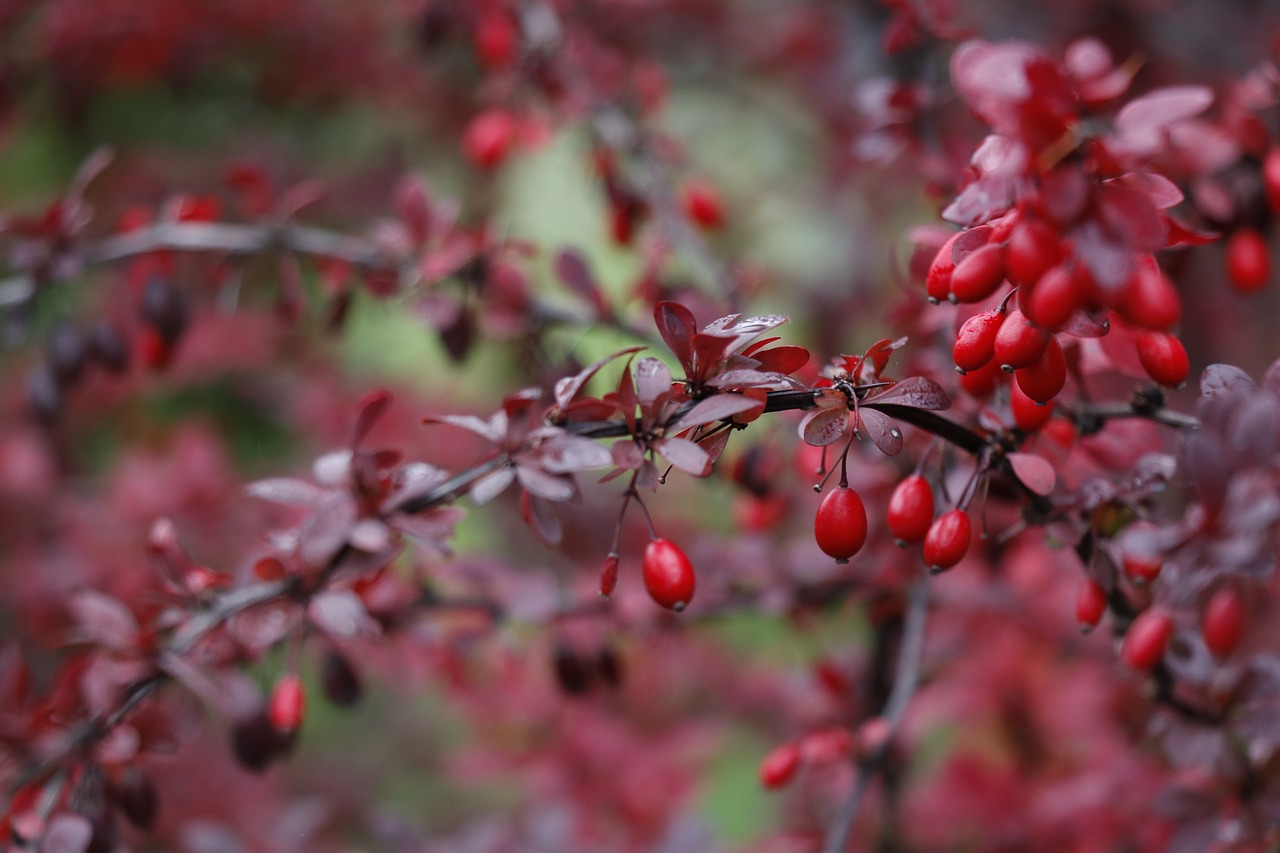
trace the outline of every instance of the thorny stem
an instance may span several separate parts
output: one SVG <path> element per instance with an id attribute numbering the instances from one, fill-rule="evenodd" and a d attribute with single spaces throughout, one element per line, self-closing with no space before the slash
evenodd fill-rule
<path id="1" fill-rule="evenodd" d="M 906 709 L 918 686 L 928 607 L 928 577 L 922 574 L 916 580 L 910 590 L 894 685 L 880 717 L 888 724 L 888 734 L 872 753 L 860 757 L 853 788 L 830 826 L 822 853 L 844 853 L 862 797 L 876 774 L 882 769 L 886 756 Z"/>

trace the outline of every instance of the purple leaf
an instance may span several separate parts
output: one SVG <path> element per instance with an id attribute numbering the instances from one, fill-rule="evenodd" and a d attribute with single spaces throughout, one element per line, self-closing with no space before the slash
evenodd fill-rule
<path id="1" fill-rule="evenodd" d="M 1056 482 L 1056 476 L 1052 464 L 1042 457 L 1033 454 L 1019 453 L 1009 453 L 1007 458 L 1017 478 L 1033 492 L 1039 495 L 1046 496 L 1052 493 Z"/>
<path id="2" fill-rule="evenodd" d="M 78 814 L 64 812 L 56 815 L 50 820 L 46 829 L 40 839 L 39 847 L 40 853 L 85 853 L 89 848 L 93 835 L 93 828 L 88 818 Z"/>
<path id="3" fill-rule="evenodd" d="M 429 189 L 425 181 L 417 176 L 407 176 L 401 180 L 396 188 L 394 202 L 397 214 L 408 231 L 414 244 L 423 245 L 430 236 L 432 220 Z"/>
<path id="4" fill-rule="evenodd" d="M 724 390 L 755 388 L 770 390 L 778 390 L 803 387 L 798 381 L 782 373 L 753 369 L 739 369 L 726 371 L 710 380 L 707 385 Z"/>
<path id="5" fill-rule="evenodd" d="M 610 448 L 613 461 L 616 466 L 629 470 L 636 470 L 641 466 L 644 460 L 644 456 L 639 446 L 632 441 L 625 440 L 616 442 Z"/>
<path id="6" fill-rule="evenodd" d="M 574 376 L 562 378 L 556 382 L 554 395 L 556 403 L 563 409 L 569 405 L 592 376 L 607 364 L 617 358 L 643 350 L 644 346 L 635 346 L 616 352 L 597 361 L 584 369 Z"/>
<path id="7" fill-rule="evenodd" d="M 555 438 L 539 446 L 539 460 L 542 467 L 549 473 L 558 474 L 609 466 L 614 460 L 608 448 L 593 440 L 576 436 L 564 436 Z"/>
<path id="8" fill-rule="evenodd" d="M 705 380 L 721 362 L 726 359 L 734 339 L 726 336 L 708 333 L 699 333 L 692 339 L 694 366 L 694 374 L 688 375 L 690 379 Z"/>
<path id="9" fill-rule="evenodd" d="M 732 430 L 721 430 L 713 434 L 706 436 L 698 441 L 699 446 L 703 448 L 707 453 L 709 458 L 713 464 L 717 461 L 725 448 L 732 433 Z"/>
<path id="10" fill-rule="evenodd" d="M 253 483 L 246 487 L 246 493 L 252 496 L 277 503 L 306 507 L 316 507 L 331 494 L 326 490 L 304 481 L 292 478 L 271 478 Z"/>
<path id="11" fill-rule="evenodd" d="M 848 426 L 849 412 L 842 408 L 816 410 L 809 413 L 802 419 L 798 429 L 799 435 L 807 444 L 820 447 L 828 445 L 838 440 L 845 432 Z"/>
<path id="12" fill-rule="evenodd" d="M 588 268 L 582 254 L 572 249 L 563 249 L 557 254 L 554 264 L 557 276 L 568 288 L 580 296 L 592 306 L 597 317 L 607 316 L 610 312 L 598 283 Z"/>
<path id="13" fill-rule="evenodd" d="M 521 497 L 521 508 L 523 518 L 543 543 L 549 547 L 555 547 L 562 541 L 563 529 L 553 504 L 525 490 Z"/>
<path id="14" fill-rule="evenodd" d="M 554 502 L 562 502 L 572 499 L 577 493 L 576 484 L 569 475 L 552 474 L 532 465 L 517 464 L 515 471 L 521 486 L 535 495 Z"/>
<path id="15" fill-rule="evenodd" d="M 389 522 L 392 527 L 405 534 L 443 554 L 448 554 L 447 542 L 453 535 L 456 524 L 465 514 L 465 510 L 459 507 L 444 507 L 425 514 L 412 516 L 398 515 Z"/>
<path id="16" fill-rule="evenodd" d="M 657 302 L 654 308 L 655 321 L 661 337 L 674 354 L 687 372 L 691 372 L 693 368 L 693 360 L 692 339 L 697 330 L 695 318 L 690 310 L 679 303 L 668 301 Z"/>
<path id="17" fill-rule="evenodd" d="M 408 462 L 395 470 L 392 476 L 389 492 L 382 505 L 385 512 L 408 501 L 424 495 L 448 479 L 448 471 L 423 462 Z"/>
<path id="18" fill-rule="evenodd" d="M 298 625 L 302 612 L 301 608 L 294 602 L 277 601 L 240 611 L 228 619 L 227 626 L 228 633 L 239 643 L 256 652 L 273 646 L 294 631 Z"/>
<path id="19" fill-rule="evenodd" d="M 307 613 L 311 621 L 322 630 L 332 636 L 347 639 L 360 635 L 367 636 L 377 636 L 380 632 L 379 626 L 370 616 L 361 598 L 352 591 L 343 589 L 330 589 L 319 593 L 311 601 L 307 608 Z"/>
<path id="20" fill-rule="evenodd" d="M 791 345 L 782 345 L 752 353 L 752 357 L 759 361 L 759 368 L 761 372 L 789 375 L 807 364 L 810 358 L 810 352 L 803 347 Z"/>
<path id="21" fill-rule="evenodd" d="M 316 507 L 315 511 L 299 526 L 299 556 L 308 566 L 320 566 L 328 562 L 346 544 L 357 517 L 357 509 L 350 495 L 343 493 L 333 493 Z"/>
<path id="22" fill-rule="evenodd" d="M 78 624 L 79 636 L 83 639 L 117 651 L 125 651 L 134 646 L 139 630 L 137 620 L 127 606 L 115 598 L 92 589 L 83 589 L 72 594 L 68 605 Z"/>
<path id="23" fill-rule="evenodd" d="M 711 461 L 707 451 L 692 441 L 681 438 L 672 437 L 658 440 L 653 445 L 654 449 L 675 467 L 696 477 L 706 477 L 711 471 Z"/>
<path id="24" fill-rule="evenodd" d="M 354 448 L 361 444 L 369 431 L 379 418 L 385 413 L 393 398 L 391 394 L 385 390 L 379 389 L 371 392 L 365 396 L 361 403 L 361 407 L 355 423 L 351 445 Z"/>
<path id="25" fill-rule="evenodd" d="M 516 476 L 513 468 L 508 465 L 481 477 L 472 484 L 470 494 L 473 502 L 477 505 L 484 505 L 501 493 L 512 483 Z"/>
<path id="26" fill-rule="evenodd" d="M 658 396 L 671 391 L 672 379 L 670 371 L 662 361 L 651 357 L 640 358 L 636 363 L 634 371 L 638 401 L 643 406 L 649 406 Z"/>
<path id="27" fill-rule="evenodd" d="M 681 417 L 666 428 L 668 433 L 675 434 L 691 427 L 712 423 L 761 406 L 761 401 L 746 396 L 726 393 L 712 396 L 700 401 Z"/>
<path id="28" fill-rule="evenodd" d="M 1256 386 L 1251 377 L 1239 367 L 1226 364 L 1211 364 L 1204 369 L 1200 381 L 1200 391 L 1202 398 L 1214 400 L 1239 393 L 1248 393 L 1255 390 Z"/>
<path id="29" fill-rule="evenodd" d="M 864 432 L 883 453 L 889 456 L 895 456 L 901 452 L 903 444 L 903 436 L 901 430 L 893 419 L 874 409 L 859 407 L 858 414 Z"/>
<path id="30" fill-rule="evenodd" d="M 881 394 L 866 400 L 864 405 L 874 406 L 884 404 L 894 404 L 934 411 L 945 410 L 951 406 L 950 398 L 939 384 L 927 378 L 918 376 L 900 381 Z"/>
<path id="31" fill-rule="evenodd" d="M 474 415 L 440 415 L 423 417 L 423 423 L 432 424 L 446 424 L 469 431 L 484 438 L 493 443 L 500 443 L 505 432 L 506 422 L 504 418 L 502 424 L 492 423 Z"/>
<path id="32" fill-rule="evenodd" d="M 1152 172 L 1132 172 L 1106 183 L 1115 183 L 1143 193 L 1157 209 L 1164 210 L 1175 206 L 1184 200 L 1184 195 L 1180 188 L 1165 176 Z"/>
<path id="33" fill-rule="evenodd" d="M 1101 220 L 1111 234 L 1119 236 L 1130 250 L 1150 252 L 1163 248 L 1166 238 L 1166 228 L 1156 207 L 1147 195 L 1138 190 L 1116 184 L 1109 184 L 1101 187 L 1095 192 L 1095 203 Z"/>

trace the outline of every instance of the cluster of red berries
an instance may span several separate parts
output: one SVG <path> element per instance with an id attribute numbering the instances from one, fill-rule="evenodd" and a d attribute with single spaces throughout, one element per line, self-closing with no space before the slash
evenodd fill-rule
<path id="1" fill-rule="evenodd" d="M 1012 290 L 999 307 L 973 315 L 961 326 L 952 351 L 966 391 L 976 396 L 988 396 L 1000 382 L 1000 372 L 1012 374 L 1017 387 L 1032 401 L 1043 404 L 1055 398 L 1065 386 L 1068 366 L 1058 332 L 1068 333 L 1081 316 L 1096 325 L 1107 310 L 1138 331 L 1135 350 L 1152 381 L 1173 387 L 1184 382 L 1189 368 L 1183 344 L 1169 331 L 1181 320 L 1181 303 L 1175 288 L 1151 255 L 1135 256 L 1130 277 L 1120 286 L 1106 290 L 1097 284 L 1085 263 L 1074 257 L 1050 221 L 1014 211 L 989 224 L 956 233 L 939 249 L 926 275 L 925 287 L 930 301 L 975 304 L 987 300 L 1008 283 L 1016 286 L 1016 308 L 1009 307 Z"/>
<path id="2" fill-rule="evenodd" d="M 972 538 L 972 525 L 967 510 L 957 507 L 935 516 L 935 503 L 932 487 L 923 475 L 914 474 L 902 480 L 892 493 L 886 512 L 886 524 L 899 544 L 922 543 L 922 558 L 931 571 L 940 572 L 956 565 L 967 554 Z M 864 504 L 854 489 L 842 484 L 823 498 L 815 517 L 815 538 L 821 550 L 841 563 L 847 563 L 864 545 L 868 535 L 868 523 Z"/>

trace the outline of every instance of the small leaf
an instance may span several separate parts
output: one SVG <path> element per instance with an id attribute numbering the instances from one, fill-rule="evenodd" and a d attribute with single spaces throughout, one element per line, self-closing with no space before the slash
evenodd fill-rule
<path id="1" fill-rule="evenodd" d="M 563 249 L 557 254 L 554 264 L 557 276 L 568 288 L 588 302 L 594 310 L 597 317 L 607 316 L 611 313 L 606 303 L 604 295 L 598 283 L 588 268 L 582 254 L 572 249 Z"/>
<path id="2" fill-rule="evenodd" d="M 502 424 L 492 423 L 474 415 L 441 415 L 437 416 L 427 416 L 422 419 L 423 424 L 445 424 L 464 429 L 482 437 L 491 442 L 499 443 L 502 439 L 505 429 L 505 418 Z"/>
<path id="3" fill-rule="evenodd" d="M 1052 464 L 1042 457 L 1033 454 L 1019 453 L 1010 453 L 1006 457 L 1019 480 L 1033 492 L 1039 495 L 1046 496 L 1052 493 L 1056 482 L 1056 476 Z"/>
<path id="4" fill-rule="evenodd" d="M 39 841 L 39 853 L 87 853 L 94 835 L 91 822 L 82 815 L 64 812 L 54 816 L 49 822 Z"/>
<path id="5" fill-rule="evenodd" d="M 658 396 L 671 391 L 672 379 L 670 371 L 662 361 L 652 357 L 640 358 L 636 363 L 634 371 L 637 397 L 640 404 L 647 407 L 655 401 Z"/>
<path id="6" fill-rule="evenodd" d="M 1158 141 L 1158 134 L 1173 124 L 1200 114 L 1213 102 L 1213 91 L 1207 87 L 1194 85 L 1164 87 L 1157 89 L 1126 104 L 1116 116 L 1115 125 L 1122 135 L 1136 142 Z"/>
<path id="7" fill-rule="evenodd" d="M 564 377 L 556 382 L 554 395 L 556 403 L 563 409 L 569 405 L 593 375 L 610 362 L 622 356 L 634 353 L 646 349 L 642 345 L 621 350 L 598 360 L 571 377 Z"/>
<path id="8" fill-rule="evenodd" d="M 517 464 L 515 471 L 521 486 L 538 496 L 554 502 L 561 502 L 569 500 L 576 496 L 577 492 L 576 484 L 570 476 L 553 474 L 532 465 Z"/>
<path id="9" fill-rule="evenodd" d="M 760 362 L 759 371 L 787 375 L 791 374 L 803 367 L 810 359 L 810 352 L 803 347 L 790 345 L 783 345 L 755 352 L 752 356 Z"/>
<path id="10" fill-rule="evenodd" d="M 872 406 L 889 403 L 933 411 L 944 410 L 951 406 L 950 398 L 939 384 L 925 377 L 916 376 L 900 381 L 882 393 L 866 400 L 864 405 Z"/>
<path id="11" fill-rule="evenodd" d="M 389 491 L 382 505 L 385 510 L 389 510 L 413 499 L 423 496 L 448 479 L 448 472 L 442 469 L 424 462 L 415 462 L 405 463 L 395 470 L 392 476 Z"/>
<path id="12" fill-rule="evenodd" d="M 356 505 L 347 493 L 331 493 L 299 527 L 299 556 L 308 566 L 320 566 L 328 562 L 346 544 L 357 517 Z"/>
<path id="13" fill-rule="evenodd" d="M 801 422 L 798 429 L 799 435 L 808 445 L 821 447 L 828 445 L 838 440 L 847 431 L 849 416 L 848 411 L 842 408 L 818 410 L 808 413 Z"/>
<path id="14" fill-rule="evenodd" d="M 521 512 L 524 519 L 543 543 L 549 547 L 555 547 L 562 541 L 563 531 L 561 523 L 553 504 L 524 490 L 521 495 Z"/>
<path id="15" fill-rule="evenodd" d="M 711 461 L 707 451 L 694 442 L 681 438 L 672 437 L 659 440 L 653 444 L 654 449 L 675 467 L 696 477 L 706 477 L 711 471 Z"/>
<path id="16" fill-rule="evenodd" d="M 628 440 L 615 442 L 611 448 L 611 455 L 614 463 L 617 467 L 628 470 L 638 470 L 644 462 L 643 452 L 635 442 Z"/>
<path id="17" fill-rule="evenodd" d="M 89 589 L 84 589 L 72 594 L 68 605 L 78 624 L 81 638 L 116 651 L 126 651 L 135 644 L 139 630 L 138 622 L 127 606 L 117 599 L 104 593 Z"/>
<path id="18" fill-rule="evenodd" d="M 307 609 L 310 620 L 319 628 L 332 636 L 347 639 L 360 635 L 367 636 L 377 636 L 380 632 L 379 626 L 370 616 L 361 598 L 352 591 L 343 589 L 330 589 L 319 593 L 313 597 Z"/>
<path id="19" fill-rule="evenodd" d="M 759 388 L 769 390 L 799 389 L 804 386 L 794 379 L 781 373 L 764 371 L 755 369 L 739 369 L 727 371 L 711 379 L 705 384 L 723 390 L 738 390 L 750 388 Z"/>
<path id="20" fill-rule="evenodd" d="M 608 448 L 591 439 L 573 436 L 564 436 L 555 438 L 539 446 L 539 462 L 545 470 L 554 474 L 560 474 L 609 466 L 614 460 Z"/>
<path id="21" fill-rule="evenodd" d="M 677 358 L 687 374 L 693 371 L 693 359 L 692 338 L 697 331 L 695 318 L 689 309 L 678 303 L 669 301 L 655 303 L 654 310 L 655 321 L 661 337 Z"/>
<path id="22" fill-rule="evenodd" d="M 712 396 L 699 401 L 687 412 L 667 428 L 668 434 L 675 434 L 691 427 L 712 423 L 760 406 L 758 401 L 742 395 L 725 393 Z"/>
<path id="23" fill-rule="evenodd" d="M 315 507 L 324 501 L 330 493 L 326 490 L 301 480 L 283 477 L 266 479 L 249 484 L 245 490 L 248 495 L 262 499 L 283 504 L 306 507 Z"/>
<path id="24" fill-rule="evenodd" d="M 901 452 L 903 445 L 903 437 L 902 432 L 895 421 L 883 413 L 870 408 L 860 407 L 858 413 L 863 431 L 882 452 L 889 456 L 895 456 Z"/>
<path id="25" fill-rule="evenodd" d="M 483 505 L 489 502 L 507 488 L 515 480 L 515 471 L 511 466 L 507 465 L 478 479 L 471 487 L 470 494 L 473 502 L 477 505 Z"/>

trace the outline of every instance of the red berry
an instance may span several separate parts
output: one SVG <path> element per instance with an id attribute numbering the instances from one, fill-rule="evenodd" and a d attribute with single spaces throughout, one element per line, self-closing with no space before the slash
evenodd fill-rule
<path id="1" fill-rule="evenodd" d="M 855 490 L 847 487 L 839 487 L 824 496 L 815 516 L 815 538 L 821 550 L 841 563 L 845 563 L 860 550 L 866 540 L 868 532 L 868 522 L 863 502 Z"/>
<path id="2" fill-rule="evenodd" d="M 938 251 L 926 275 L 926 293 L 931 302 L 938 303 L 948 298 L 951 290 L 951 278 L 956 265 L 954 261 L 952 252 L 954 244 L 963 232 L 957 232 L 948 239 Z"/>
<path id="3" fill-rule="evenodd" d="M 474 164 L 483 169 L 492 169 L 499 165 L 507 156 L 515 140 L 517 125 L 515 118 L 507 111 L 499 109 L 492 109 L 481 113 L 471 120 L 464 133 L 463 146 L 465 154 Z"/>
<path id="4" fill-rule="evenodd" d="M 1010 407 L 1016 426 L 1021 430 L 1028 433 L 1035 432 L 1045 425 L 1051 419 L 1056 405 L 1051 401 L 1041 404 L 1032 399 L 1024 392 L 1019 384 L 1015 381 L 1010 387 Z"/>
<path id="5" fill-rule="evenodd" d="M 741 495 L 735 498 L 733 505 L 734 518 L 738 527 L 744 530 L 757 533 L 766 532 L 774 528 L 786 515 L 787 501 L 779 494 L 761 495 Z"/>
<path id="6" fill-rule="evenodd" d="M 994 358 L 979 369 L 970 371 L 960 377 L 960 386 L 970 395 L 979 399 L 987 397 L 994 393 L 1004 376 L 997 362 Z"/>
<path id="7" fill-rule="evenodd" d="M 1224 658 L 1229 657 L 1239 644 L 1245 628 L 1245 606 L 1239 594 L 1233 587 L 1225 586 L 1216 591 L 1206 605 L 1202 619 L 1202 633 L 1206 644 L 1215 657 Z"/>
<path id="8" fill-rule="evenodd" d="M 606 599 L 611 596 L 616 587 L 619 567 L 619 555 L 615 553 L 609 553 L 606 558 L 601 568 L 600 581 L 600 596 Z"/>
<path id="9" fill-rule="evenodd" d="M 956 265 L 951 277 L 950 284 L 951 294 L 956 301 L 963 303 L 980 302 L 994 293 L 1004 279 L 1003 249 L 998 245 L 990 243 L 969 253 Z"/>
<path id="10" fill-rule="evenodd" d="M 966 511 L 957 508 L 942 514 L 930 526 L 924 539 L 923 550 L 924 563 L 933 571 L 937 572 L 950 568 L 958 563 L 967 553 L 971 539 L 971 521 Z"/>
<path id="11" fill-rule="evenodd" d="M 759 780 L 764 787 L 773 789 L 785 786 L 794 776 L 799 766 L 801 757 L 799 748 L 793 743 L 784 743 L 771 750 L 762 760 L 759 767 Z"/>
<path id="12" fill-rule="evenodd" d="M 1160 270 L 1154 259 L 1147 258 L 1140 262 L 1138 268 L 1127 283 L 1116 307 L 1133 325 L 1148 329 L 1166 329 L 1176 325 L 1181 318 L 1181 304 L 1177 291 L 1167 277 Z"/>
<path id="13" fill-rule="evenodd" d="M 704 181 L 690 181 L 684 185 L 683 198 L 684 210 L 691 221 L 701 228 L 708 230 L 718 229 L 724 224 L 725 216 L 723 203 L 715 187 Z"/>
<path id="14" fill-rule="evenodd" d="M 511 64 L 515 57 L 519 35 L 515 21 L 508 14 L 499 11 L 482 15 L 477 23 L 474 35 L 474 45 L 478 58 L 485 67 L 491 69 L 503 68 Z"/>
<path id="15" fill-rule="evenodd" d="M 953 349 L 953 356 L 957 367 L 962 373 L 979 369 L 993 358 L 995 338 L 1005 318 L 1004 312 L 996 309 L 973 315 L 959 329 Z"/>
<path id="16" fill-rule="evenodd" d="M 886 513 L 886 522 L 895 539 L 903 543 L 920 541 L 924 538 L 933 522 L 934 512 L 934 498 L 932 489 L 927 479 L 919 474 L 914 474 L 901 481 L 897 486 L 891 496 Z"/>
<path id="17" fill-rule="evenodd" d="M 642 573 L 646 589 L 655 602 L 661 606 L 679 612 L 684 610 L 691 601 L 695 591 L 696 579 L 693 567 L 682 549 L 671 541 L 659 538 L 651 540 L 644 551 Z"/>
<path id="18" fill-rule="evenodd" d="M 1237 293 L 1250 294 L 1258 292 L 1267 284 L 1271 276 L 1271 265 L 1269 247 L 1265 239 L 1257 230 L 1250 228 L 1241 228 L 1233 233 L 1228 239 L 1226 245 L 1226 267 L 1229 279 Z"/>
<path id="19" fill-rule="evenodd" d="M 1120 654 L 1123 661 L 1134 669 L 1148 670 L 1155 666 L 1163 656 L 1165 648 L 1173 633 L 1173 621 L 1169 614 L 1161 609 L 1153 607 L 1139 614 L 1130 626 L 1123 642 Z"/>
<path id="20" fill-rule="evenodd" d="M 1031 365 L 1039 359 L 1045 351 L 1051 336 L 1047 330 L 1032 325 L 1024 313 L 1015 309 L 1009 313 L 997 332 L 994 343 L 994 358 L 1006 372 Z"/>
<path id="21" fill-rule="evenodd" d="M 1262 173 L 1268 205 L 1273 212 L 1280 213 L 1280 147 L 1270 149 L 1263 160 Z"/>
<path id="22" fill-rule="evenodd" d="M 1076 613 L 1082 632 L 1089 632 L 1099 623 L 1106 609 L 1107 599 L 1105 590 L 1094 579 L 1086 579 L 1078 594 Z"/>
<path id="23" fill-rule="evenodd" d="M 1136 347 L 1141 365 L 1151 379 L 1161 385 L 1172 387 L 1180 386 L 1186 379 L 1189 371 L 1189 359 L 1183 346 L 1176 336 L 1164 332 L 1144 331 L 1137 334 Z"/>
<path id="24" fill-rule="evenodd" d="M 300 677 L 294 673 L 287 673 L 278 680 L 272 691 L 268 705 L 268 718 L 272 727 L 278 732 L 287 733 L 298 729 L 302 723 L 305 711 L 305 693 Z"/>
<path id="25" fill-rule="evenodd" d="M 1053 267 L 1046 272 L 1028 289 L 1019 291 L 1019 307 L 1035 325 L 1050 331 L 1059 329 L 1079 310 L 1080 298 L 1072 274 L 1061 267 Z"/>
<path id="26" fill-rule="evenodd" d="M 1039 220 L 1026 220 L 1015 229 L 1004 251 L 1006 273 L 1009 279 L 1018 285 L 1030 285 L 1040 280 L 1047 270 L 1060 260 L 1062 252 L 1061 243 L 1054 228 Z"/>
<path id="27" fill-rule="evenodd" d="M 1065 385 L 1067 370 L 1065 356 L 1062 348 L 1056 337 L 1051 336 L 1048 345 L 1040 359 L 1033 364 L 1015 371 L 1015 380 L 1020 389 L 1034 402 L 1048 403 L 1060 392 Z"/>

